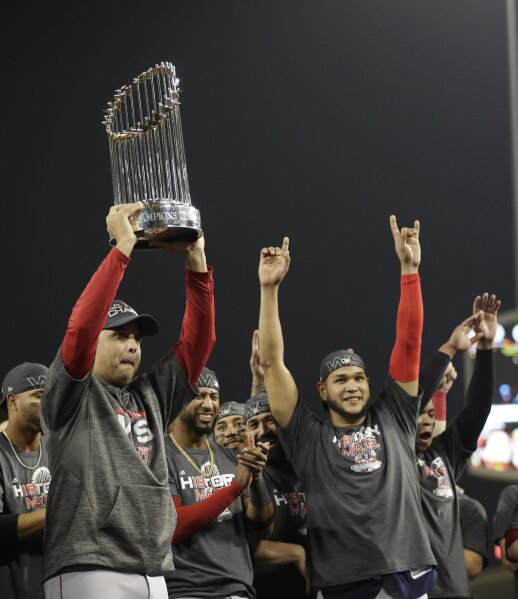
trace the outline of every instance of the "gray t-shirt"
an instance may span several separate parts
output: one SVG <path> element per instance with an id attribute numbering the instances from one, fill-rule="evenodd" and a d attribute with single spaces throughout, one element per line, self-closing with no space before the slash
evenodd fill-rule
<path id="1" fill-rule="evenodd" d="M 493 529 L 493 539 L 495 544 L 498 544 L 500 540 L 504 538 L 507 531 L 511 529 L 511 525 L 513 521 L 513 515 L 518 507 L 518 485 L 510 485 L 504 489 L 500 495 L 497 506 Z M 513 574 L 514 580 L 514 598 L 518 599 L 518 571 Z"/>
<path id="2" fill-rule="evenodd" d="M 231 503 L 211 525 L 179 543 L 173 545 L 175 560 L 175 571 L 166 577 L 169 597 L 215 597 L 234 594 L 241 594 L 253 598 L 255 594 L 252 584 L 253 573 L 248 541 L 248 537 L 241 497 Z M 171 495 L 179 497 L 182 505 L 187 506 L 202 501 L 216 490 L 229 485 L 235 477 L 237 458 L 235 452 L 210 442 L 215 461 L 215 467 L 212 477 L 200 475 L 167 436 L 165 444 L 169 473 L 169 482 Z M 190 458 L 205 472 L 209 471 L 210 457 L 207 449 L 185 449 Z"/>
<path id="3" fill-rule="evenodd" d="M 78 381 L 68 376 L 59 352 L 49 370 L 42 406 L 45 432 L 49 440 L 49 455 L 53 480 L 49 495 L 44 544 L 44 580 L 67 568 L 68 572 L 80 565 L 150 575 L 159 575 L 174 569 L 171 552 L 171 540 L 176 522 L 176 515 L 170 497 L 163 436 L 166 428 L 187 402 L 196 397 L 173 351 L 161 359 L 148 374 L 138 377 L 122 389 L 104 384 L 91 373 Z"/>
<path id="4" fill-rule="evenodd" d="M 32 452 L 22 452 L 15 447 L 14 450 L 22 462 L 33 469 L 39 463 L 37 468 L 33 470 L 23 467 L 16 458 L 10 445 L 4 434 L 0 434 L 0 515 L 27 514 L 46 507 L 49 487 L 51 477 L 48 465 L 48 457 L 43 437 L 41 441 L 41 460 L 39 449 Z M 3 538 L 0 544 L 0 594 L 3 599 L 43 599 L 42 568 L 43 532 L 24 540 L 18 540 L 8 543 Z"/>
<path id="5" fill-rule="evenodd" d="M 477 553 L 483 558 L 483 568 L 487 567 L 489 559 L 489 529 L 487 515 L 486 511 L 482 504 L 466 494 L 458 494 L 459 508 L 459 518 L 462 538 L 462 542 L 464 549 L 468 549 Z"/>
<path id="6" fill-rule="evenodd" d="M 318 587 L 335 586 L 373 578 L 395 572 L 402 572 L 435 565 L 423 517 L 415 464 L 415 438 L 419 399 L 408 395 L 395 381 L 388 377 L 382 392 L 372 404 L 362 425 L 345 429 L 335 429 L 330 421 L 323 420 L 310 412 L 300 399 L 288 427 L 279 430 L 279 437 L 305 491 L 308 505 L 308 533 L 312 583 Z"/>
<path id="7" fill-rule="evenodd" d="M 428 528 L 428 532 L 433 552 L 438 562 L 438 580 L 429 595 L 431 597 L 447 597 L 470 598 L 471 594 L 464 558 L 462 539 L 459 520 L 459 508 L 455 483 L 466 463 L 471 452 L 464 450 L 454 420 L 443 433 L 433 439 L 431 446 L 426 452 L 417 455 L 417 463 L 422 495 L 423 510 Z"/>

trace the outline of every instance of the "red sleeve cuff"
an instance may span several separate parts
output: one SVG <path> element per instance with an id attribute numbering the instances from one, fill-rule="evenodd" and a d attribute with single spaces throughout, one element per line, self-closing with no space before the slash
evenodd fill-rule
<path id="1" fill-rule="evenodd" d="M 400 281 L 401 285 L 408 285 L 417 281 L 420 281 L 420 277 L 418 273 L 413 273 L 415 274 L 401 275 Z"/>
<path id="2" fill-rule="evenodd" d="M 241 495 L 245 492 L 244 491 L 243 487 L 239 484 L 235 478 L 234 478 L 230 484 L 229 486 L 235 489 L 236 492 L 240 495 Z"/>
<path id="3" fill-rule="evenodd" d="M 114 247 L 111 249 L 111 253 L 116 254 L 118 258 L 120 258 L 124 264 L 128 264 L 131 258 L 122 253 L 118 248 Z"/>
<path id="4" fill-rule="evenodd" d="M 435 420 L 445 421 L 447 416 L 446 399 L 446 393 L 442 391 L 436 391 L 432 397 L 435 415 Z"/>
<path id="5" fill-rule="evenodd" d="M 202 282 L 211 282 L 213 278 L 213 267 L 207 264 L 207 272 L 203 272 L 193 271 L 187 268 L 186 269 L 186 274 L 187 278 Z"/>

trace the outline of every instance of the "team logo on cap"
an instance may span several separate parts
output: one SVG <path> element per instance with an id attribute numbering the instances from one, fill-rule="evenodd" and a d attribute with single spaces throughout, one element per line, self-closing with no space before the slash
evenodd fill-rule
<path id="1" fill-rule="evenodd" d="M 119 314 L 130 313 L 138 316 L 137 312 L 130 306 L 123 302 L 119 301 L 112 305 L 108 312 L 108 317 L 110 318 L 115 316 Z"/>
<path id="2" fill-rule="evenodd" d="M 215 373 L 207 368 L 204 368 L 201 373 L 198 379 L 197 384 L 198 387 L 205 387 L 214 389 L 219 391 L 219 383 L 216 377 Z"/>
<path id="3" fill-rule="evenodd" d="M 347 366 L 351 365 L 352 361 L 350 357 L 348 356 L 344 356 L 346 357 L 336 357 L 331 361 L 327 361 L 326 364 L 327 368 L 331 371 L 337 370 L 339 368 L 343 366 Z"/>

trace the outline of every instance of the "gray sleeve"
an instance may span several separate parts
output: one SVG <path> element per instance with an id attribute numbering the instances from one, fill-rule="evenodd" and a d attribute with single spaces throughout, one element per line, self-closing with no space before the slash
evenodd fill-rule
<path id="1" fill-rule="evenodd" d="M 173 449 L 172 443 L 168 435 L 165 435 L 164 442 L 164 446 L 166 458 L 168 474 L 168 482 L 170 490 L 172 496 L 178 496 L 178 470 Z"/>
<path id="2" fill-rule="evenodd" d="M 287 426 L 282 428 L 276 423 L 276 428 L 280 442 L 289 459 L 295 468 L 299 467 L 304 467 L 306 452 L 314 450 L 314 445 L 320 434 L 320 429 L 322 421 L 307 408 L 302 399 L 299 398 L 291 419 Z"/>
<path id="3" fill-rule="evenodd" d="M 18 514 L 4 513 L 5 506 L 4 503 L 4 479 L 0 471 L 0 540 L 1 544 L 4 548 L 17 543 L 17 526 Z"/>
<path id="4" fill-rule="evenodd" d="M 493 539 L 496 545 L 499 541 L 499 540 L 505 537 L 508 525 L 518 504 L 518 485 L 512 485 L 505 488 L 502 492 L 499 498 L 496 511 L 493 530 Z"/>
<path id="5" fill-rule="evenodd" d="M 151 385 L 157 398 L 161 413 L 165 432 L 170 423 L 176 418 L 184 406 L 188 404 L 196 395 L 189 382 L 186 374 L 173 351 L 171 351 L 156 363 L 149 373 L 147 373 L 144 377 Z"/>
<path id="6" fill-rule="evenodd" d="M 489 558 L 489 531 L 486 512 L 483 506 L 478 502 L 468 496 L 459 496 L 460 522 L 462 538 L 464 548 L 475 552 L 482 556 L 484 561 L 484 568 L 487 566 Z"/>
<path id="7" fill-rule="evenodd" d="M 79 380 L 73 379 L 66 370 L 61 357 L 61 348 L 60 348 L 53 362 L 50 366 L 41 405 L 42 413 L 42 417 L 49 430 L 58 430 L 64 427 L 71 422 L 74 418 L 91 382 L 92 372 L 90 371 L 83 379 Z"/>
<path id="8" fill-rule="evenodd" d="M 381 394 L 373 401 L 374 405 L 378 405 L 380 411 L 384 411 L 389 412 L 402 432 L 407 435 L 413 447 L 415 443 L 415 438 L 417 423 L 417 419 L 419 415 L 420 403 L 422 395 L 422 390 L 419 391 L 420 395 L 416 397 L 410 395 L 388 374 Z"/>

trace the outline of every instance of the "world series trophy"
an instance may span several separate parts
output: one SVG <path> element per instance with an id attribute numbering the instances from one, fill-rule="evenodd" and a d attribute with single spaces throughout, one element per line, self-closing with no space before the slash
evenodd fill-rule
<path id="1" fill-rule="evenodd" d="M 179 107 L 179 83 L 174 66 L 166 61 L 148 69 L 116 92 L 112 102 L 108 103 L 104 123 L 108 135 L 114 198 L 114 204 L 141 202 L 145 205 L 132 222 L 137 239 L 136 248 L 149 248 L 149 240 L 184 241 L 194 241 L 202 234 L 199 211 L 191 204 Z"/>

